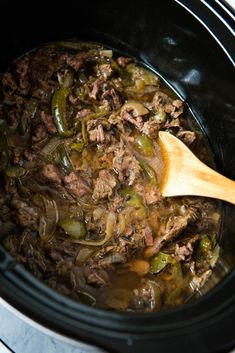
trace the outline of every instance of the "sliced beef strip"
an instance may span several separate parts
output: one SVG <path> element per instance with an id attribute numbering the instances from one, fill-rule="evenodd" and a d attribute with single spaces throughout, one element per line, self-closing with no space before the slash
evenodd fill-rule
<path id="1" fill-rule="evenodd" d="M 94 187 L 93 196 L 92 194 L 93 199 L 97 201 L 104 198 L 108 197 L 109 198 L 112 196 L 113 192 L 113 190 L 117 184 L 117 182 L 115 176 L 108 170 L 104 170 L 106 169 L 99 171 L 99 175 L 97 179 L 96 179 L 94 183 Z"/>
<path id="2" fill-rule="evenodd" d="M 12 128 L 16 128 L 20 120 L 20 114 L 21 116 L 20 110 L 17 109 L 17 108 L 13 108 L 15 109 L 10 110 L 7 115 L 7 121 L 8 125 L 12 127 Z"/>
<path id="3" fill-rule="evenodd" d="M 22 151 L 21 148 L 15 147 L 13 151 L 13 163 L 16 165 L 22 165 L 23 161 L 22 163 L 21 155 Z"/>
<path id="4" fill-rule="evenodd" d="M 197 221 L 193 224 L 194 228 L 191 230 L 198 233 L 213 231 L 218 223 L 218 220 L 215 220 L 213 217 L 214 212 L 218 212 L 218 210 L 216 207 L 216 201 L 205 199 L 207 198 L 197 197 L 192 197 L 187 199 L 188 208 L 196 210 L 197 216 Z"/>
<path id="5" fill-rule="evenodd" d="M 120 195 L 116 194 L 118 195 L 115 195 L 115 197 L 111 199 L 108 205 L 110 211 L 116 212 L 123 208 L 123 199 Z"/>
<path id="6" fill-rule="evenodd" d="M 150 184 L 152 183 L 148 183 L 144 185 L 140 183 L 136 183 L 134 186 L 135 191 L 140 194 L 143 198 L 144 202 L 148 205 L 152 205 L 162 201 L 162 197 L 160 191 L 155 187 L 157 186 Z"/>
<path id="7" fill-rule="evenodd" d="M 27 149 L 24 151 L 24 158 L 25 156 L 26 160 L 31 161 L 35 158 L 35 154 L 31 151 Z"/>
<path id="8" fill-rule="evenodd" d="M 5 88 L 9 96 L 10 96 L 16 92 L 18 88 L 16 81 L 12 73 L 8 72 L 5 73 L 1 75 L 1 76 L 3 88 Z"/>
<path id="9" fill-rule="evenodd" d="M 88 267 L 90 266 L 85 266 L 83 269 L 83 274 L 85 277 L 88 284 L 91 284 L 95 287 L 101 287 L 105 285 L 106 285 L 109 280 L 109 276 L 108 272 L 102 269 L 97 268 L 95 269 Z"/>

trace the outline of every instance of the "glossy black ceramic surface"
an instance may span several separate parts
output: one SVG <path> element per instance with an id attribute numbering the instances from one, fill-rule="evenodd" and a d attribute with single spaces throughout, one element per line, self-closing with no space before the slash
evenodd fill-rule
<path id="1" fill-rule="evenodd" d="M 0 61 L 0 71 L 4 70 L 10 61 L 41 43 L 61 39 L 76 38 L 101 42 L 125 54 L 133 56 L 159 73 L 176 91 L 185 101 L 206 133 L 219 171 L 229 177 L 235 179 L 235 72 L 233 62 L 233 44 L 235 50 L 235 42 L 230 30 L 200 1 L 185 1 L 186 5 L 203 20 L 205 25 L 213 31 L 225 49 L 223 49 L 203 25 L 178 3 L 172 0 L 139 2 L 131 1 L 108 1 L 55 3 L 53 6 L 43 2 L 23 2 L 14 4 L 7 1 L 1 1 L 2 13 L 7 18 L 7 22 L 0 21 L 1 50 Z M 127 314 L 113 313 L 81 305 L 54 292 L 35 279 L 18 265 L 2 250 L 0 250 L 0 295 L 16 308 L 39 323 L 65 335 L 99 345 L 113 352 L 190 352 L 213 352 L 225 350 L 235 345 L 235 271 L 235 207 L 227 204 L 224 206 L 224 219 L 221 231 L 222 258 L 221 265 L 216 274 L 215 282 L 221 278 L 220 283 L 206 295 L 191 303 L 175 309 L 154 314 Z"/>

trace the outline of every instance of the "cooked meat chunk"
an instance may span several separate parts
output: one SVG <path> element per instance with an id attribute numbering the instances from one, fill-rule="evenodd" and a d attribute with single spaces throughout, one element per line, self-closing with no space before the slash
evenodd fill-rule
<path id="1" fill-rule="evenodd" d="M 98 120 L 96 121 L 92 121 L 92 120 L 87 123 L 87 129 L 89 136 L 90 141 L 101 143 L 106 143 L 110 142 L 111 138 L 110 133 L 109 133 L 103 129 L 106 127 L 109 127 L 109 124 L 105 121 Z"/>
<path id="2" fill-rule="evenodd" d="M 96 79 L 91 85 L 90 88 L 89 97 L 95 99 L 93 100 L 97 100 L 97 97 L 98 93 L 102 92 L 104 84 L 105 84 L 105 80 L 101 78 Z"/>
<path id="3" fill-rule="evenodd" d="M 121 143 L 114 151 L 113 166 L 114 170 L 118 173 L 118 177 L 121 182 L 127 179 L 129 185 L 132 185 L 137 178 L 139 177 L 141 168 L 140 167 L 139 163 L 137 160 L 129 150 L 125 147 L 123 143 Z"/>
<path id="4" fill-rule="evenodd" d="M 155 121 L 145 121 L 142 128 L 142 132 L 151 138 L 155 139 L 156 138 L 157 138 L 160 127 L 158 123 Z"/>
<path id="5" fill-rule="evenodd" d="M 13 207 L 15 211 L 14 211 L 13 215 L 17 223 L 21 225 L 23 227 L 28 227 L 34 229 L 32 230 L 36 230 L 38 226 L 38 223 L 39 215 L 37 210 L 30 206 L 25 202 L 15 198 L 11 201 L 11 207 Z"/>
<path id="6" fill-rule="evenodd" d="M 109 204 L 109 210 L 115 212 L 119 210 L 123 207 L 123 200 L 121 196 L 117 195 L 113 198 L 112 198 L 111 202 Z"/>
<path id="7" fill-rule="evenodd" d="M 176 118 L 182 114 L 183 112 L 183 103 L 179 100 L 174 100 L 164 93 L 160 91 L 159 91 L 154 95 L 153 100 L 154 106 L 156 111 L 157 111 L 162 108 L 165 112 L 166 113 L 171 114 L 169 115 L 173 118 Z"/>
<path id="8" fill-rule="evenodd" d="M 144 197 L 147 205 L 151 205 L 155 204 L 161 200 L 162 198 L 161 194 L 160 194 L 159 190 L 157 190 L 156 186 L 155 186 L 150 183 L 146 185 L 145 190 L 143 197 Z"/>
<path id="9" fill-rule="evenodd" d="M 43 111 L 41 113 L 41 120 L 44 124 L 48 133 L 53 134 L 54 134 L 58 131 L 57 130 L 54 123 L 53 118 L 51 115 L 49 115 Z"/>
<path id="10" fill-rule="evenodd" d="M 71 66 L 75 71 L 77 71 L 81 69 L 84 63 L 84 58 L 80 55 L 82 54 L 78 54 L 74 56 L 69 56 L 67 59 L 67 64 Z"/>
<path id="11" fill-rule="evenodd" d="M 194 217 L 190 212 L 183 216 L 173 216 L 169 218 L 166 224 L 165 230 L 163 235 L 160 236 L 155 239 L 153 245 L 147 249 L 145 253 L 147 257 L 148 256 L 152 256 L 158 253 L 165 243 L 169 241 L 174 239 L 181 234 L 184 229 L 185 229 L 189 222 L 194 220 Z"/>
<path id="12" fill-rule="evenodd" d="M 195 235 L 184 244 L 185 243 L 181 244 L 177 243 L 175 247 L 175 251 L 174 256 L 176 260 L 181 261 L 187 261 L 191 260 L 192 255 L 194 250 L 194 246 L 199 237 L 198 235 Z"/>
<path id="13" fill-rule="evenodd" d="M 24 152 L 24 156 L 28 161 L 32 161 L 35 156 L 35 154 L 31 152 L 31 151 L 26 149 Z"/>
<path id="14" fill-rule="evenodd" d="M 42 175 L 48 179 L 50 181 L 59 184 L 61 184 L 62 179 L 62 175 L 60 169 L 54 165 L 52 164 L 46 164 L 48 165 L 44 165 L 42 169 Z"/>
<path id="15" fill-rule="evenodd" d="M 111 110 L 117 109 L 121 107 L 122 103 L 121 99 L 119 95 L 115 89 L 111 87 L 107 89 L 106 89 L 102 95 L 101 98 L 105 106 L 106 105 Z"/>
<path id="16" fill-rule="evenodd" d="M 125 67 L 131 62 L 129 61 L 133 61 L 131 60 L 133 59 L 125 57 L 121 56 L 122 57 L 118 57 L 117 60 L 118 65 L 124 68 Z"/>
<path id="17" fill-rule="evenodd" d="M 107 197 L 111 197 L 113 193 L 113 190 L 117 184 L 116 180 L 114 176 L 110 171 L 106 170 L 101 170 L 97 179 L 95 180 L 94 185 L 93 197 L 96 201 Z"/>
<path id="18" fill-rule="evenodd" d="M 102 76 L 105 80 L 109 78 L 112 75 L 113 71 L 110 65 L 111 64 L 101 64 L 103 65 L 99 65 L 98 70 L 98 75 Z"/>
<path id="19" fill-rule="evenodd" d="M 16 166 L 17 165 L 21 164 L 21 150 L 19 148 L 15 148 L 13 152 L 13 162 Z"/>
<path id="20" fill-rule="evenodd" d="M 29 60 L 29 59 L 27 56 L 21 60 L 17 63 L 17 68 L 16 70 L 19 75 L 20 80 L 19 78 L 20 87 L 22 94 L 27 94 L 30 88 L 30 86 L 28 78 Z"/>
<path id="21" fill-rule="evenodd" d="M 177 133 L 177 137 L 181 139 L 186 145 L 190 146 L 195 141 L 196 137 L 196 136 L 195 132 L 189 131 L 181 131 Z"/>
<path id="22" fill-rule="evenodd" d="M 153 238 L 152 231 L 150 227 L 151 226 L 147 226 L 143 229 L 143 233 L 145 240 L 146 246 L 152 246 L 153 244 Z"/>
<path id="23" fill-rule="evenodd" d="M 135 118 L 127 111 L 123 111 L 122 116 L 123 119 L 129 122 L 134 125 L 137 129 L 141 131 L 143 128 L 143 120 L 142 116 L 136 116 Z"/>
<path id="24" fill-rule="evenodd" d="M 80 176 L 74 172 L 71 172 L 70 174 L 64 177 L 64 181 L 66 189 L 74 196 L 77 197 L 82 197 L 88 194 L 90 194 L 91 190 L 91 189 L 88 183 Z"/>
<path id="25" fill-rule="evenodd" d="M 43 125 L 39 124 L 36 129 L 34 135 L 32 137 L 32 141 L 35 143 L 39 142 L 46 139 L 48 135 L 47 134 L 45 127 Z"/>

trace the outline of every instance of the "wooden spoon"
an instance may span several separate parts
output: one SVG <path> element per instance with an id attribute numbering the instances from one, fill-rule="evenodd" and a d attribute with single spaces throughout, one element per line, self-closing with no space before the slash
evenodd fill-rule
<path id="1" fill-rule="evenodd" d="M 177 138 L 169 133 L 161 131 L 159 134 L 160 145 L 165 165 L 165 168 L 160 187 L 163 197 L 190 195 L 210 197 L 226 201 L 235 204 L 235 182 L 223 176 L 207 166 L 198 159 L 190 150 L 186 145 Z"/>

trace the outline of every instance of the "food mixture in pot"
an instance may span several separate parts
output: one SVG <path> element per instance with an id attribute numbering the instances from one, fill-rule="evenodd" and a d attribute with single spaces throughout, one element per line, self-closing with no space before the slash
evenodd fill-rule
<path id="1" fill-rule="evenodd" d="M 42 46 L 16 60 L 1 77 L 0 132 L 0 239 L 5 248 L 29 271 L 52 288 L 80 302 L 111 310 L 146 312 L 157 311 L 164 307 L 174 306 L 189 300 L 204 284 L 210 276 L 219 256 L 219 246 L 217 242 L 220 214 L 217 202 L 199 197 L 162 198 L 159 188 L 164 166 L 157 140 L 159 130 L 168 131 L 179 138 L 204 160 L 209 155 L 200 133 L 191 130 L 184 113 L 184 103 L 163 86 L 156 75 L 136 63 L 133 59 L 117 55 L 98 44 L 79 42 L 58 42 Z M 157 162 L 157 174 L 148 163 L 153 157 Z"/>

